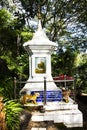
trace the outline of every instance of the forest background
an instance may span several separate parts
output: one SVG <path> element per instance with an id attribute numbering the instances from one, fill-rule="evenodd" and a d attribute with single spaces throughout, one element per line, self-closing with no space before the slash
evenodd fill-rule
<path id="1" fill-rule="evenodd" d="M 5 98 L 12 99 L 14 98 L 14 86 L 13 82 L 15 76 L 18 80 L 22 80 L 26 81 L 28 79 L 29 73 L 29 69 L 28 71 L 29 66 L 28 55 L 25 51 L 23 47 L 23 43 L 27 41 L 32 39 L 33 34 L 36 30 L 37 28 L 38 16 L 39 11 L 41 14 L 41 20 L 43 28 L 45 31 L 50 40 L 58 43 L 58 48 L 56 53 L 52 54 L 52 76 L 54 77 L 62 74 L 72 76 L 76 78 L 76 90 L 79 91 L 87 93 L 87 12 L 86 14 L 87 6 L 87 0 L 54 0 L 1 0 L 0 3 L 0 95 L 4 96 Z M 18 83 L 17 87 L 19 93 L 19 91 L 21 86 Z"/>

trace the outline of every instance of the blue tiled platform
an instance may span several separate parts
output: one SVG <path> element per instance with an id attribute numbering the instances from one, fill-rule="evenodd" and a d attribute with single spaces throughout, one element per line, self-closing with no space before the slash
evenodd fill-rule
<path id="1" fill-rule="evenodd" d="M 51 102 L 56 101 L 61 101 L 62 99 L 62 94 L 61 90 L 56 90 L 58 91 L 46 91 L 46 101 L 50 102 L 53 101 Z M 44 91 L 31 91 L 33 92 L 41 94 L 40 95 L 37 99 L 37 102 L 44 102 Z"/>

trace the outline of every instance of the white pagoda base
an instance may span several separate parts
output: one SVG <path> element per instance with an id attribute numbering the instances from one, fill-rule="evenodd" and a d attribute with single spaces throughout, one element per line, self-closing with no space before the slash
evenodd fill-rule
<path id="1" fill-rule="evenodd" d="M 55 102 L 56 101 L 61 101 L 62 99 L 62 92 L 60 88 L 56 86 L 56 85 L 53 80 L 52 77 L 46 79 L 46 82 L 43 81 L 45 81 L 44 78 L 40 77 L 38 78 L 34 77 L 34 78 L 29 79 L 23 88 L 20 92 L 22 94 L 27 94 L 25 93 L 29 94 L 33 93 L 31 92 L 38 93 L 41 95 L 37 98 L 37 102 L 44 102 L 44 93 L 46 93 L 46 100 L 51 102 L 51 101 Z"/>
<path id="2" fill-rule="evenodd" d="M 74 104 L 73 102 L 74 101 L 70 99 L 69 103 L 59 102 L 54 102 L 56 103 L 52 102 L 46 102 L 48 103 L 44 106 L 46 111 L 44 112 L 46 113 L 33 112 L 32 115 L 32 121 L 35 122 L 51 121 L 54 121 L 54 123 L 62 123 L 67 127 L 69 128 L 74 127 L 83 127 L 83 117 L 82 112 L 78 110 L 78 104 Z"/>
<path id="3" fill-rule="evenodd" d="M 33 78 L 29 78 L 27 81 L 27 82 L 21 91 L 25 91 L 24 90 L 28 92 L 26 93 L 30 93 L 30 91 L 44 91 L 44 77 L 35 77 Z M 59 90 L 61 89 L 57 87 L 52 78 L 53 77 L 49 77 L 47 78 L 46 76 L 46 88 L 47 92 L 49 89 L 49 91 L 54 90 Z"/>

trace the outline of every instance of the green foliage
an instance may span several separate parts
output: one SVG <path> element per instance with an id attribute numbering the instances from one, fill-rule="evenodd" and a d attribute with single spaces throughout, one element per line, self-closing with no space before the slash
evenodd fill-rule
<path id="1" fill-rule="evenodd" d="M 25 78 L 26 80 L 28 77 L 29 72 L 28 69 L 29 71 L 29 66 L 28 55 L 26 54 L 21 54 L 21 55 L 17 57 L 18 65 L 16 69 L 17 69 L 17 73 L 20 77 L 21 79 Z"/>
<path id="2" fill-rule="evenodd" d="M 31 40 L 32 34 L 33 33 L 28 33 L 29 29 L 23 29 L 23 31 L 22 32 L 23 24 L 22 25 L 21 23 L 19 28 L 20 19 L 17 19 L 19 18 L 13 16 L 10 12 L 5 9 L 1 9 L 0 12 L 0 44 L 0 76 L 0 82 L 1 80 L 0 89 L 0 95 L 4 96 L 5 98 L 12 99 L 14 98 L 14 89 L 13 78 L 16 77 L 17 77 L 17 79 L 21 78 L 22 79 L 27 79 L 28 77 L 28 55 L 24 54 L 23 55 L 24 51 L 22 44 L 30 38 Z"/>
<path id="3" fill-rule="evenodd" d="M 72 50 L 71 48 L 66 48 L 68 49 L 64 51 L 62 48 L 60 48 L 57 54 L 52 55 L 52 68 L 53 76 L 57 76 L 60 74 L 72 75 L 70 76 L 74 75 L 74 70 L 75 68 L 74 63 L 76 55 Z"/>
<path id="4" fill-rule="evenodd" d="M 11 13 L 5 9 L 1 9 L 3 10 L 0 10 L 0 22 L 1 20 L 0 29 L 0 55 L 4 55 L 5 54 L 6 56 L 8 51 L 9 53 L 9 50 L 14 52 L 15 54 L 14 49 L 16 49 L 16 43 L 15 45 L 16 39 L 16 31 L 15 31 L 12 23 L 13 21 L 13 17 Z"/>
<path id="5" fill-rule="evenodd" d="M 2 80 L 1 79 L 0 88 L 0 96 L 1 94 L 4 98 L 9 99 L 13 99 L 14 97 L 14 90 L 13 79 L 11 77 L 7 77 L 9 78 L 6 78 Z"/>
<path id="6" fill-rule="evenodd" d="M 0 11 L 0 30 L 1 28 L 5 28 L 9 26 L 10 26 L 11 22 L 11 15 L 12 17 L 11 12 L 10 14 L 7 10 L 3 9 L 1 10 Z"/>
<path id="7" fill-rule="evenodd" d="M 87 93 L 87 54 L 82 54 L 81 61 L 79 64 L 79 66 L 77 68 L 78 77 L 77 78 L 77 90 L 79 91 L 83 91 L 81 92 Z"/>
<path id="8" fill-rule="evenodd" d="M 5 60 L 0 58 L 0 78 L 1 80 L 8 77 L 9 73 L 9 68 L 8 70 L 7 64 Z"/>
<path id="9" fill-rule="evenodd" d="M 20 114 L 23 109 L 21 105 L 21 103 L 20 105 L 17 101 L 11 100 L 9 102 L 8 100 L 5 104 L 6 116 L 6 122 L 8 130 L 19 130 L 20 129 L 20 125 L 19 127 L 20 123 Z"/>
<path id="10" fill-rule="evenodd" d="M 25 30 L 21 32 L 21 36 L 23 37 L 23 41 L 25 42 L 31 39 L 32 37 L 32 33 L 27 31 L 28 30 Z"/>
<path id="11" fill-rule="evenodd" d="M 14 77 L 18 78 L 16 79 L 27 80 L 29 72 L 28 71 L 29 67 L 28 69 L 29 64 L 27 63 L 29 63 L 28 60 L 28 56 L 27 54 L 19 56 L 14 59 L 11 54 L 10 52 L 10 54 L 3 56 L 1 56 L 2 59 L 0 61 L 1 61 L 0 64 L 1 62 L 0 67 L 1 71 L 0 78 L 1 83 L 0 86 L 0 95 L 4 96 L 4 98 L 13 99 L 14 97 L 14 85 L 13 81 Z M 19 91 L 18 89 L 17 94 L 19 94 L 19 92 L 20 88 L 18 86 Z"/>

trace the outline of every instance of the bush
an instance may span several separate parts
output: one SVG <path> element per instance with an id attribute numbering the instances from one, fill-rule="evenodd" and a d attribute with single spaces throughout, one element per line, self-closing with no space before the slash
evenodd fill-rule
<path id="1" fill-rule="evenodd" d="M 19 130 L 20 129 L 19 125 L 20 127 L 20 113 L 21 113 L 23 109 L 21 104 L 14 100 L 9 100 L 11 101 L 7 101 L 5 104 L 6 114 L 6 119 L 7 129 L 10 130 Z"/>

